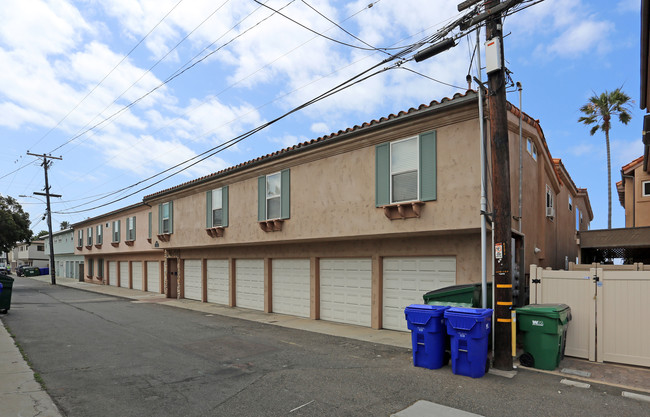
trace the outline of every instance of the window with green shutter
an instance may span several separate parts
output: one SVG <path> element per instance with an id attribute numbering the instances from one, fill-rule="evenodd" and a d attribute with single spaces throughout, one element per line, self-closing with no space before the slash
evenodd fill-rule
<path id="1" fill-rule="evenodd" d="M 101 224 L 96 226 L 96 244 L 101 245 L 103 242 L 103 225 Z"/>
<path id="2" fill-rule="evenodd" d="M 264 176 L 258 177 L 258 221 L 278 220 L 280 219 L 284 220 L 290 218 L 290 169 Z"/>
<path id="3" fill-rule="evenodd" d="M 436 141 L 436 132 L 428 132 L 419 136 L 381 144 L 376 146 L 376 207 L 398 203 L 436 200 L 437 196 Z"/>
<path id="4" fill-rule="evenodd" d="M 117 243 L 118 241 L 119 243 L 121 238 L 120 233 L 121 221 L 119 220 L 115 220 L 117 221 L 113 221 L 113 226 L 112 224 L 113 229 L 112 234 L 112 242 Z"/>
<path id="5" fill-rule="evenodd" d="M 170 201 L 159 205 L 159 234 L 169 234 L 173 233 L 173 202 Z"/>
<path id="6" fill-rule="evenodd" d="M 132 241 L 136 240 L 136 218 L 137 217 L 133 216 L 127 218 L 126 229 L 126 240 L 128 241 Z"/>
<path id="7" fill-rule="evenodd" d="M 228 227 L 228 186 L 223 187 L 206 192 L 206 228 L 219 227 Z"/>

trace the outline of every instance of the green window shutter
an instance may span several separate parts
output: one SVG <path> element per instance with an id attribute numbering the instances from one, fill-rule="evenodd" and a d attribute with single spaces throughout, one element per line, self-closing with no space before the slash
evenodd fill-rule
<path id="1" fill-rule="evenodd" d="M 173 201 L 170 201 L 169 204 L 169 220 L 170 218 L 169 225 L 170 223 L 169 229 L 170 227 L 169 233 L 172 234 L 173 232 Z"/>
<path id="2" fill-rule="evenodd" d="M 390 143 L 384 143 L 376 146 L 376 207 L 380 207 L 385 205 L 390 204 Z"/>
<path id="3" fill-rule="evenodd" d="M 290 170 L 286 169 L 281 172 L 281 219 L 290 219 Z"/>
<path id="4" fill-rule="evenodd" d="M 158 234 L 162 234 L 163 225 L 162 224 L 162 212 L 163 212 L 162 208 L 162 204 L 159 204 L 158 207 Z"/>
<path id="5" fill-rule="evenodd" d="M 224 186 L 222 189 L 222 224 L 223 228 L 228 226 L 229 202 L 229 190 L 228 186 Z"/>
<path id="6" fill-rule="evenodd" d="M 136 234 L 137 236 L 136 229 L 136 216 L 133 216 L 133 233 L 132 240 L 136 241 Z"/>
<path id="7" fill-rule="evenodd" d="M 206 194 L 206 228 L 211 228 L 212 226 L 212 191 L 207 191 Z"/>
<path id="8" fill-rule="evenodd" d="M 149 212 L 148 215 L 148 238 L 151 239 L 152 237 L 152 212 Z"/>
<path id="9" fill-rule="evenodd" d="M 266 176 L 258 177 L 258 221 L 266 221 Z"/>
<path id="10" fill-rule="evenodd" d="M 121 240 L 121 220 L 119 220 L 117 221 L 118 235 L 117 242 L 120 242 Z"/>
<path id="11" fill-rule="evenodd" d="M 436 132 L 432 131 L 420 135 L 420 187 L 420 201 L 431 201 L 437 199 L 437 168 L 436 145 Z"/>

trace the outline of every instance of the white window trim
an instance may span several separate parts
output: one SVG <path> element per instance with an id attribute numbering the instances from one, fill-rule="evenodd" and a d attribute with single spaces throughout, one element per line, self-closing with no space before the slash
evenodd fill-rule
<path id="1" fill-rule="evenodd" d="M 568 199 L 568 207 L 569 211 L 573 212 L 573 200 L 571 196 L 569 196 Z"/>
<path id="2" fill-rule="evenodd" d="M 545 201 L 546 213 L 546 217 L 549 218 L 554 218 L 555 213 L 554 208 L 554 202 L 555 198 L 554 193 L 553 193 L 551 188 L 547 185 L 546 186 L 546 196 Z"/>
<path id="3" fill-rule="evenodd" d="M 420 140 L 419 136 L 415 136 L 407 138 L 390 142 L 389 161 L 389 195 L 391 204 L 402 203 L 406 203 L 416 201 L 420 201 L 420 169 L 421 171 L 420 162 L 420 153 L 419 155 L 420 147 Z M 416 172 L 416 198 L 412 200 L 405 200 L 397 202 L 393 200 L 393 175 L 403 173 L 409 171 L 393 171 L 392 161 L 393 145 L 413 139 L 415 139 L 416 143 L 416 153 L 417 151 L 416 159 L 417 163 Z"/>
<path id="4" fill-rule="evenodd" d="M 274 173 L 266 175 L 265 179 L 266 183 L 265 203 L 266 205 L 266 220 L 276 220 L 282 218 L 282 208 L 281 210 L 282 202 L 282 173 L 283 172 L 279 171 Z M 279 178 L 280 186 L 280 190 L 278 194 L 271 197 L 269 197 L 269 185 L 268 181 L 269 177 L 275 176 L 276 174 Z M 277 198 L 280 202 L 280 214 L 276 217 L 270 217 L 269 214 L 270 210 L 269 209 L 269 200 Z"/>
<path id="5" fill-rule="evenodd" d="M 650 184 L 650 181 L 642 181 L 641 186 L 642 196 L 645 197 L 650 197 L 650 193 L 646 193 L 645 190 L 646 184 Z"/>
<path id="6" fill-rule="evenodd" d="M 131 216 L 133 217 L 127 217 L 126 226 L 126 240 L 129 241 L 134 241 L 135 239 L 135 231 L 134 222 L 135 216 Z"/>
<path id="7" fill-rule="evenodd" d="M 118 226 L 118 222 L 119 221 L 115 220 L 112 225 L 112 242 L 119 242 L 119 236 L 115 236 L 120 233 L 119 232 Z"/>
<path id="8" fill-rule="evenodd" d="M 223 224 L 223 187 L 220 187 L 220 188 L 212 190 L 211 198 L 212 200 L 211 205 L 212 210 L 210 214 L 211 216 L 211 223 L 213 227 L 221 227 Z M 214 211 L 216 210 L 221 210 L 222 214 L 221 224 L 216 225 L 215 223 L 214 225 Z M 220 207 L 216 208 L 215 207 L 215 199 L 218 194 L 221 203 Z"/>
<path id="9" fill-rule="evenodd" d="M 171 233 L 170 228 L 171 230 L 170 223 L 170 202 L 169 202 L 162 203 L 161 215 L 162 217 L 161 224 L 162 222 L 162 233 L 165 234 Z M 167 217 L 164 217 L 165 206 L 167 209 L 168 213 Z M 168 220 L 167 227 L 165 227 L 165 220 Z"/>

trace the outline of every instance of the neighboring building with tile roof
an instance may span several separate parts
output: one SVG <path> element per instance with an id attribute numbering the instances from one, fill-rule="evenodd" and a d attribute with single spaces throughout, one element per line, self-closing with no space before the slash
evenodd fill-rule
<path id="1" fill-rule="evenodd" d="M 147 220 L 152 242 L 135 252 L 121 244 L 117 250 L 129 266 L 156 251 L 164 258 L 160 271 L 166 296 L 183 298 L 379 328 L 406 330 L 403 312 L 405 305 L 421 302 L 423 293 L 450 285 L 480 282 L 480 144 L 477 92 L 471 91 L 305 142 L 144 197 L 143 204 L 131 209 Z M 552 158 L 539 123 L 509 104 L 510 154 L 512 190 L 519 189 L 519 116 L 523 121 L 522 217 L 512 218 L 513 237 L 521 248 L 515 267 L 522 279 L 530 264 L 561 269 L 578 257 L 576 229 L 587 229 L 593 217 L 586 191 L 575 186 L 562 162 Z M 103 248 L 84 251 L 87 257 L 107 256 Z M 112 213 L 111 219 L 124 221 L 133 213 Z M 519 202 L 513 191 L 512 213 L 519 213 Z M 111 274 L 125 274 L 108 270 L 106 283 L 116 284 Z M 95 223 L 98 218 L 77 224 L 82 228 Z M 143 233 L 139 216 L 137 233 Z"/>
<path id="2" fill-rule="evenodd" d="M 642 156 L 621 167 L 621 181 L 616 183 L 620 203 L 625 210 L 625 227 L 628 228 L 650 226 L 650 173 L 643 170 L 644 157 Z"/>

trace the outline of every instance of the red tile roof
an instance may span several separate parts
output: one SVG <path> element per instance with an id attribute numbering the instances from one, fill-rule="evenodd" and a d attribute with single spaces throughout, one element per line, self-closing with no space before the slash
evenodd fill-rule
<path id="1" fill-rule="evenodd" d="M 640 157 L 623 166 L 621 169 L 622 173 L 626 173 L 630 171 L 632 169 L 636 168 L 636 166 L 642 163 L 644 158 L 645 157 L 641 156 Z"/>

